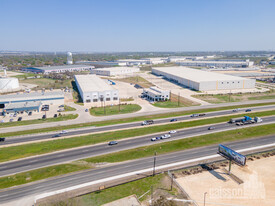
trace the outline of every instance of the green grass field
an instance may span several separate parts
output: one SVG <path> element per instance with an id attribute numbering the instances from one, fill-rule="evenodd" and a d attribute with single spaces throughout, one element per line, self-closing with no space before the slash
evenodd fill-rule
<path id="1" fill-rule="evenodd" d="M 4 137 L 20 135 L 32 134 L 46 132 L 56 131 L 69 129 L 85 127 L 92 126 L 103 126 L 115 124 L 129 123 L 130 122 L 142 121 L 146 119 L 156 119 L 174 117 L 196 113 L 203 113 L 217 111 L 222 110 L 233 109 L 237 107 L 235 106 L 227 106 L 225 107 L 221 107 L 206 109 L 200 109 L 192 110 L 181 112 L 174 112 L 161 114 L 142 116 L 128 118 L 109 120 L 96 122 L 86 123 L 76 124 L 65 126 L 52 127 L 39 129 L 28 130 L 16 132 L 2 133 L 0 133 L 0 137 Z M 249 104 L 245 105 L 239 105 L 238 108 L 248 108 L 254 106 L 274 105 L 274 101 L 270 103 Z"/>
<path id="2" fill-rule="evenodd" d="M 65 115 L 62 115 L 55 118 L 40 119 L 34 120 L 27 120 L 11 122 L 2 123 L 0 124 L 0 128 L 10 127 L 26 125 L 35 124 L 45 123 L 49 122 L 53 122 L 64 121 L 77 118 L 79 116 L 76 114 L 69 114 Z M 17 132 L 13 133 L 15 134 L 19 133 Z"/>
<path id="3" fill-rule="evenodd" d="M 201 104 L 199 104 L 183 97 L 176 95 L 172 93 L 171 94 L 171 99 L 167 101 L 161 102 L 155 102 L 153 105 L 157 107 L 166 108 L 175 108 L 180 107 L 197 106 Z"/>
<path id="4" fill-rule="evenodd" d="M 73 148 L 81 146 L 85 146 L 108 141 L 124 139 L 125 138 L 138 136 L 179 129 L 215 123 L 227 122 L 230 119 L 244 115 L 233 115 L 231 116 L 225 116 L 206 119 L 197 120 L 186 122 L 177 122 L 172 124 L 158 125 L 150 127 L 146 127 L 140 128 L 123 130 L 100 133 L 83 136 L 69 138 L 63 139 L 56 139 L 52 141 L 41 142 L 15 146 L 5 147 L 0 150 L 0 155 L 1 157 L 0 162 L 3 162 L 31 156 L 43 154 L 61 150 L 66 149 Z M 275 111 L 268 111 L 264 112 L 250 113 L 251 116 L 267 116 L 274 115 Z"/>
<path id="5" fill-rule="evenodd" d="M 136 104 L 121 104 L 120 106 L 118 105 L 111 106 L 101 107 L 95 107 L 90 109 L 90 114 L 96 116 L 104 116 L 120 114 L 131 113 L 139 111 L 141 108 L 142 107 Z"/>

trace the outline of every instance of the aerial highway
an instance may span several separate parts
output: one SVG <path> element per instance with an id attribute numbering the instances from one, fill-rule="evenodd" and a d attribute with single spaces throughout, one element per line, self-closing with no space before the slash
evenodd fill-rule
<path id="1" fill-rule="evenodd" d="M 209 125 L 183 129 L 179 130 L 168 139 L 156 141 L 151 141 L 151 138 L 165 134 L 164 132 L 160 134 L 152 134 L 134 138 L 129 138 L 122 140 L 118 141 L 118 145 L 111 146 L 106 143 L 102 143 L 88 146 L 75 148 L 67 150 L 31 157 L 23 159 L 1 163 L 0 166 L 0 176 L 4 176 L 13 174 L 38 168 L 63 163 L 81 159 L 115 152 L 128 149 L 135 148 L 142 146 L 151 145 L 157 143 L 170 141 L 201 135 L 218 132 L 220 131 L 233 130 L 240 128 L 244 128 L 266 124 L 275 123 L 275 116 L 268 117 L 264 117 L 262 123 L 257 123 L 249 125 L 237 126 L 234 124 L 225 123 L 215 124 L 215 130 L 209 130 Z"/>
<path id="2" fill-rule="evenodd" d="M 80 135 L 86 135 L 90 133 L 100 132 L 104 132 L 121 129 L 128 129 L 142 127 L 140 122 L 131 122 L 133 123 L 128 123 L 106 126 L 94 127 L 90 127 L 75 129 L 70 130 L 67 134 L 62 134 L 62 137 Z M 1 142 L 0 145 L 8 145 L 12 144 L 25 143 L 35 141 L 44 140 L 48 140 L 52 138 L 54 134 L 59 133 L 57 132 L 54 133 L 50 132 L 52 133 L 36 134 L 28 135 L 13 137 L 6 137 L 6 138 L 5 142 Z M 178 121 L 189 120 L 199 119 L 207 117 L 214 117 L 222 115 L 237 115 L 238 113 L 245 112 L 246 108 L 242 108 L 238 111 L 240 112 L 235 112 L 234 113 L 232 109 L 228 110 L 224 110 L 211 112 L 204 113 L 207 115 L 203 116 L 195 117 L 191 118 L 190 115 L 187 115 L 175 117 Z M 268 105 L 266 106 L 250 107 L 248 108 L 252 110 L 252 112 L 260 111 L 269 110 L 275 109 L 275 105 Z M 158 119 L 154 120 L 154 124 L 158 124 L 169 123 L 172 118 L 173 120 L 173 117 L 168 118 Z"/>
<path id="3" fill-rule="evenodd" d="M 88 170 L 78 173 L 71 174 L 54 178 L 50 178 L 43 181 L 38 181 L 31 184 L 23 185 L 6 189 L 0 190 L 0 204 L 4 204 L 11 201 L 15 201 L 21 198 L 25 198 L 29 196 L 34 196 L 42 193 L 55 191 L 73 186 L 79 185 L 85 183 L 110 177 L 140 170 L 152 168 L 153 162 L 153 157 L 147 157 L 149 158 L 144 158 L 114 165 L 96 169 Z M 156 167 L 173 163 L 176 163 L 187 160 L 192 160 L 198 158 L 205 157 L 217 154 L 217 145 L 211 145 L 211 146 L 196 148 L 157 156 L 156 163 Z M 249 139 L 241 141 L 225 143 L 225 145 L 235 150 L 238 150 L 246 148 L 250 148 L 258 146 L 266 146 L 275 143 L 275 135 L 266 137 Z"/>

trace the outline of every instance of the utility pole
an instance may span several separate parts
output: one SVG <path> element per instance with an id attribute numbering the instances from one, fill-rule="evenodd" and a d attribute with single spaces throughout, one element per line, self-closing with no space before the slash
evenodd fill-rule
<path id="1" fill-rule="evenodd" d="M 172 178 L 171 176 L 171 189 L 170 190 L 172 191 L 173 184 L 174 178 L 174 174 L 171 174 Z"/>
<path id="2" fill-rule="evenodd" d="M 153 176 L 155 176 L 155 172 L 156 160 L 156 155 L 157 153 L 155 151 L 154 158 L 153 171 Z"/>
<path id="3" fill-rule="evenodd" d="M 119 114 L 120 112 L 120 97 L 119 99 Z"/>
<path id="4" fill-rule="evenodd" d="M 106 115 L 106 113 L 105 102 L 105 98 L 104 101 L 104 115 Z"/>

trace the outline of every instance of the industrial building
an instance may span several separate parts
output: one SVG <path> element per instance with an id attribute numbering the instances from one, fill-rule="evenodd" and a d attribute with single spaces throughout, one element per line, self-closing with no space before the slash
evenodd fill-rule
<path id="1" fill-rule="evenodd" d="M 222 90 L 245 89 L 255 89 L 255 79 L 250 79 L 239 77 L 228 75 L 213 72 L 198 70 L 200 69 L 194 69 L 183 67 L 177 66 L 179 67 L 156 67 L 152 68 L 152 73 L 154 74 L 163 76 L 171 81 L 177 83 L 195 90 L 201 91 Z"/>
<path id="2" fill-rule="evenodd" d="M 252 66 L 255 63 L 248 60 L 185 60 L 183 61 L 178 61 L 179 65 L 184 66 L 205 67 L 241 67 L 243 68 Z"/>
<path id="3" fill-rule="evenodd" d="M 109 76 L 126 75 L 130 75 L 128 76 L 134 75 L 134 73 L 138 72 L 141 70 L 137 67 L 111 67 L 107 68 L 103 68 L 93 69 L 91 72 L 91 74 L 101 75 L 105 76 Z"/>
<path id="4" fill-rule="evenodd" d="M 149 87 L 151 88 L 147 88 L 143 90 L 143 97 L 147 98 L 150 101 L 165 101 L 170 99 L 170 91 L 166 90 L 163 90 L 157 87 Z"/>
<path id="5" fill-rule="evenodd" d="M 40 105 L 44 104 L 53 105 L 59 105 L 64 104 L 64 93 L 61 91 L 53 91 L 51 92 L 38 92 L 24 93 L 12 94 L 4 95 L 0 95 L 0 108 L 7 112 L 10 111 L 39 111 Z"/>
<path id="6" fill-rule="evenodd" d="M 94 67 L 95 66 L 83 65 L 65 65 L 61 66 L 56 66 L 38 67 L 34 67 L 22 68 L 21 70 L 25 72 L 40 73 L 44 74 L 55 73 L 73 72 L 88 71 L 92 70 Z"/>
<path id="7" fill-rule="evenodd" d="M 97 76 L 92 74 L 88 75 L 76 75 L 74 76 L 77 87 L 83 102 L 84 103 L 88 103 L 92 106 L 99 106 L 117 104 L 119 101 L 119 92 L 111 86 L 108 83 Z"/>
<path id="8" fill-rule="evenodd" d="M 4 70 L 4 75 L 0 77 L 0 92 L 6 92 L 13 91 L 19 89 L 19 82 L 17 78 L 12 77 L 8 77 L 7 75 L 6 68 L 2 69 Z"/>

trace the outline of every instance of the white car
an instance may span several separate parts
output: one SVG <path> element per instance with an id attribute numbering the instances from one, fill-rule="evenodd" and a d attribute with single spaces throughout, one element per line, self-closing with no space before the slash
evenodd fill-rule
<path id="1" fill-rule="evenodd" d="M 171 135 L 169 134 L 164 134 L 166 135 L 162 135 L 161 138 L 162 139 L 166 139 L 171 137 Z"/>
<path id="2" fill-rule="evenodd" d="M 173 134 L 177 132 L 176 130 L 171 130 L 173 131 L 169 131 L 169 134 Z"/>
<path id="3" fill-rule="evenodd" d="M 69 133 L 65 130 L 63 130 L 59 133 L 62 134 L 66 134 Z"/>

